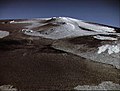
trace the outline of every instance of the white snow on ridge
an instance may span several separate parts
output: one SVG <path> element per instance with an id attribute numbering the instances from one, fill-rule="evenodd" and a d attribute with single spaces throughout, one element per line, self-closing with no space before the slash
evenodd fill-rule
<path id="1" fill-rule="evenodd" d="M 99 48 L 98 53 L 99 54 L 101 54 L 103 52 L 108 51 L 108 54 L 117 53 L 119 53 L 120 51 L 120 44 L 115 45 L 111 45 L 107 44 L 108 45 L 104 45 L 97 48 Z"/>
<path id="2" fill-rule="evenodd" d="M 96 32 L 113 32 L 113 33 L 117 31 L 114 31 L 114 28 L 111 28 L 97 25 L 85 23 L 86 22 L 79 22 L 79 26 L 92 30 Z"/>
<path id="3" fill-rule="evenodd" d="M 41 26 L 40 25 L 40 23 L 36 22 L 32 23 L 31 24 L 31 25 L 26 26 L 26 28 L 30 29 L 33 28 Z M 42 24 L 41 23 L 41 25 L 42 25 Z"/>
<path id="4" fill-rule="evenodd" d="M 36 19 L 29 20 L 17 21 L 13 21 L 15 20 L 10 21 L 10 23 L 36 23 L 40 21 L 38 20 L 48 20 L 52 18 L 34 18 Z"/>
<path id="5" fill-rule="evenodd" d="M 97 35 L 98 36 L 92 36 L 95 38 L 101 40 L 117 40 L 117 38 L 109 37 Z"/>
<path id="6" fill-rule="evenodd" d="M 10 23 L 33 23 L 37 21 L 28 20 L 24 21 L 16 21 L 12 20 L 14 21 L 10 21 Z"/>
<path id="7" fill-rule="evenodd" d="M 103 26 L 93 24 L 85 23 L 84 21 L 71 18 L 68 18 L 74 22 L 77 22 L 79 26 L 83 27 L 84 28 L 92 30 L 98 32 L 117 32 L 113 30 L 115 29 L 113 28 L 111 28 Z"/>
<path id="8" fill-rule="evenodd" d="M 73 31 L 75 28 L 75 26 L 73 24 L 69 23 L 66 24 L 72 27 L 71 28 Z"/>
<path id="9" fill-rule="evenodd" d="M 30 29 L 32 29 L 30 28 L 39 27 L 41 24 L 41 26 L 45 24 L 39 23 L 38 19 L 34 20 L 30 20 L 18 21 L 14 21 L 14 20 L 9 22 L 12 24 L 20 24 L 27 23 L 32 24 L 24 27 Z M 36 20 L 37 20 L 37 21 L 36 22 Z"/>

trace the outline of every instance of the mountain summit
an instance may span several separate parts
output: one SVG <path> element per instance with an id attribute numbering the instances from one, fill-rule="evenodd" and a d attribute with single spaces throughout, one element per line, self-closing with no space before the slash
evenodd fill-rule
<path id="1" fill-rule="evenodd" d="M 28 23 L 32 25 L 30 26 L 26 26 L 25 29 L 21 30 L 25 33 L 23 34 L 34 36 L 39 36 L 52 39 L 58 39 L 70 37 L 84 36 L 91 35 L 97 35 L 102 34 L 107 35 L 111 34 L 113 35 L 120 36 L 120 35 L 115 29 L 115 28 L 99 25 L 85 22 L 81 20 L 76 19 L 67 17 L 54 17 L 52 18 L 47 18 L 34 20 L 20 21 L 12 21 L 9 23 Z M 110 38 L 112 37 L 108 38 L 109 37 L 107 37 L 97 36 L 93 38 L 96 38 L 108 40 L 117 40 L 114 38 Z"/>

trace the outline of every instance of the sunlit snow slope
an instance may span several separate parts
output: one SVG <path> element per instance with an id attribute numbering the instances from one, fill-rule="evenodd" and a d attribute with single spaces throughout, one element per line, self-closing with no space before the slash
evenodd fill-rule
<path id="1" fill-rule="evenodd" d="M 83 36 L 88 35 L 105 34 L 109 34 L 113 33 L 112 34 L 120 36 L 120 34 L 116 33 L 117 32 L 113 29 L 115 28 L 110 28 L 106 26 L 102 26 L 88 23 L 84 22 L 84 21 L 71 18 L 67 17 L 55 17 L 51 18 L 44 18 L 40 20 L 43 20 L 43 22 L 40 22 L 38 18 L 37 20 L 39 21 L 32 20 L 26 21 L 12 21 L 9 23 L 30 23 L 31 25 L 25 27 L 27 28 L 23 29 L 24 33 L 24 34 L 34 36 L 41 36 L 46 38 L 55 39 L 59 39 L 69 37 Z M 109 38 L 105 37 L 101 38 L 106 40 L 108 40 L 106 39 L 110 40 Z M 35 29 L 36 27 L 40 27 L 36 29 Z M 112 38 L 110 39 L 112 40 L 114 39 Z M 51 28 L 46 28 L 49 27 Z M 36 30 L 38 31 L 33 31 Z"/>

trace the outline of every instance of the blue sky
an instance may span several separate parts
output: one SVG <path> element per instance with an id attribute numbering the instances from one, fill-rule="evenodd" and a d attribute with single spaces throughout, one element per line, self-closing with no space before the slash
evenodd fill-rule
<path id="1" fill-rule="evenodd" d="M 113 26 L 120 27 L 120 7 L 119 0 L 1 0 L 0 3 L 0 19 L 9 19 L 32 18 L 50 17 L 57 16 L 66 16 L 75 18 L 80 19 L 87 21 L 99 23 L 105 24 Z"/>

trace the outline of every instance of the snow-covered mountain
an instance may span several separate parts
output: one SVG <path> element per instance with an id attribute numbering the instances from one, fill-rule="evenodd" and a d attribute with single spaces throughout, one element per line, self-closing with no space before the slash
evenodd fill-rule
<path id="1" fill-rule="evenodd" d="M 30 36 L 41 37 L 54 40 L 67 40 L 67 41 L 62 42 L 58 41 L 58 43 L 54 43 L 53 46 L 55 48 L 60 50 L 69 52 L 89 59 L 95 61 L 113 65 L 114 66 L 118 68 L 120 68 L 119 63 L 120 65 L 120 32 L 119 28 L 116 28 L 100 24 L 91 23 L 76 19 L 67 17 L 55 17 L 51 18 L 41 18 L 29 20 L 19 21 L 10 21 L 11 24 L 26 24 L 24 23 L 30 24 L 26 26 L 21 30 L 23 34 Z M 72 39 L 75 43 L 76 40 L 74 40 L 76 38 L 81 39 L 82 40 L 76 41 L 79 43 L 77 44 L 74 44 L 69 42 L 68 40 Z M 86 42 L 89 41 L 95 41 L 99 42 L 96 44 L 97 43 L 90 44 L 93 42 L 88 43 Z M 97 45 L 94 48 L 92 47 L 85 47 L 90 45 Z M 81 49 L 85 48 L 88 50 L 82 52 Z M 80 41 L 86 41 L 82 44 L 79 44 Z M 71 46 L 66 46 L 66 45 L 70 45 Z M 86 40 L 86 36 L 87 38 Z M 87 45 L 85 46 L 83 45 Z M 83 47 L 81 47 L 82 45 Z M 74 48 L 71 48 L 72 47 Z"/>
<path id="2" fill-rule="evenodd" d="M 12 21 L 9 23 L 28 23 L 33 24 L 25 27 L 27 28 L 23 29 L 24 34 L 34 36 L 41 36 L 47 38 L 54 39 L 58 39 L 70 37 L 82 36 L 91 35 L 106 34 L 106 35 L 110 34 L 118 36 L 120 36 L 120 34 L 116 32 L 114 28 L 109 28 L 111 27 L 97 25 L 84 22 L 84 21 L 71 18 L 67 17 L 55 17 L 51 18 L 47 18 L 41 19 L 37 19 L 38 21 L 33 20 L 25 21 L 17 21 L 19 22 Z M 96 36 L 93 38 L 108 40 L 118 40 L 115 38 L 108 37 L 102 36 L 104 37 L 100 36 Z M 36 29 L 35 29 L 36 27 L 40 27 Z M 44 23 L 43 21 L 44 19 Z M 40 20 L 42 21 L 39 21 Z"/>
<path id="3" fill-rule="evenodd" d="M 1 77 L 1 83 L 0 90 L 3 89 L 16 89 L 17 87 L 24 90 L 28 90 L 32 88 L 32 90 L 37 90 L 35 89 L 44 90 L 62 89 L 69 90 L 69 89 L 82 90 L 80 89 L 86 90 L 90 89 L 96 90 L 100 90 L 119 89 L 120 87 L 119 83 L 120 79 L 120 71 L 119 73 L 120 67 L 120 28 L 118 28 L 106 25 L 90 22 L 80 20 L 67 17 L 54 17 L 52 18 L 48 18 L 26 19 L 0 20 L 0 61 Z M 12 82 L 13 84 L 8 84 Z M 14 83 L 16 87 L 14 88 Z"/>

